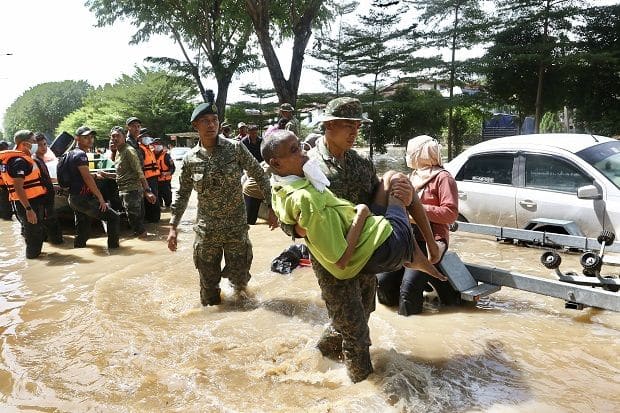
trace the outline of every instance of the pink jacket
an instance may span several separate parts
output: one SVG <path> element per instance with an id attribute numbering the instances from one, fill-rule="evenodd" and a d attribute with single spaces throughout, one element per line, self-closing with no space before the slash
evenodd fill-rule
<path id="1" fill-rule="evenodd" d="M 448 245 L 449 237 L 449 225 L 457 219 L 458 215 L 458 192 L 456 182 L 449 172 L 444 170 L 434 177 L 423 189 L 420 198 L 431 225 L 432 230 L 436 240 L 444 240 Z"/>

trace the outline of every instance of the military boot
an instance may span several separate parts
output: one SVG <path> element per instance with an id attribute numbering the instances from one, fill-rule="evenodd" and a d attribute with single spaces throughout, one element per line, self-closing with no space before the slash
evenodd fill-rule
<path id="1" fill-rule="evenodd" d="M 323 333 L 316 346 L 319 349 L 323 356 L 333 360 L 343 360 L 342 347 L 342 336 L 337 332 L 333 328 L 329 327 Z"/>
<path id="2" fill-rule="evenodd" d="M 201 298 L 201 302 L 202 306 L 217 305 L 221 304 L 220 288 L 210 289 L 205 289 L 201 288 L 200 294 Z"/>
<path id="3" fill-rule="evenodd" d="M 365 380 L 374 371 L 372 365 L 370 358 L 369 349 L 364 349 L 366 350 L 353 352 L 351 351 L 346 351 L 344 359 L 348 375 L 352 382 L 355 383 Z"/>

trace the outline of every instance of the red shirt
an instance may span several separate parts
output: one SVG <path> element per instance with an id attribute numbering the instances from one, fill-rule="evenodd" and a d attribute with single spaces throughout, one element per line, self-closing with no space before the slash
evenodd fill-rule
<path id="1" fill-rule="evenodd" d="M 449 238 L 449 225 L 457 219 L 458 215 L 458 192 L 456 182 L 449 172 L 444 170 L 434 177 L 423 189 L 420 198 L 431 225 L 431 228 L 436 240 L 443 240 L 447 246 Z"/>

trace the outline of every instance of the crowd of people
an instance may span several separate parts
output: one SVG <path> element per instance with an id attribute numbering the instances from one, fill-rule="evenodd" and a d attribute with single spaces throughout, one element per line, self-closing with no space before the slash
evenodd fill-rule
<path id="1" fill-rule="evenodd" d="M 89 171 L 87 153 L 92 147 L 96 132 L 83 125 L 75 133 L 76 148 L 68 152 L 66 163 L 70 169 L 69 204 L 75 213 L 76 231 L 74 247 L 86 246 L 92 217 L 107 222 L 108 248 L 119 248 L 119 212 L 107 202 L 96 184 L 96 179 L 115 179 L 122 208 L 135 237 L 146 238 L 144 222 L 159 222 L 162 208 L 170 207 L 170 227 L 167 239 L 168 248 L 174 252 L 178 245 L 178 226 L 194 190 L 197 195 L 197 210 L 194 227 L 193 260 L 199 276 L 200 300 L 203 306 L 219 305 L 222 299 L 220 286 L 221 278 L 228 278 L 236 294 L 243 296 L 251 277 L 250 271 L 253 255 L 248 229 L 257 219 L 259 207 L 265 205 L 267 223 L 272 230 L 278 227 L 291 238 L 304 238 L 310 250 L 312 265 L 330 321 L 316 345 L 323 356 L 343 361 L 353 382 L 364 381 L 373 371 L 370 353 L 369 317 L 374 310 L 377 292 L 381 303 L 398 306 L 401 316 L 420 312 L 417 286 L 428 282 L 450 289 L 437 265 L 448 247 L 448 226 L 456 217 L 458 208 L 455 181 L 442 167 L 440 145 L 431 137 L 423 136 L 412 139 L 407 147 L 407 164 L 414 172 L 409 176 L 392 171 L 379 178 L 372 162 L 353 149 L 362 122 L 371 122 L 364 114 L 359 100 L 347 97 L 336 98 L 327 104 L 322 120 L 323 134 L 312 137 L 313 146 L 299 140 L 299 123 L 293 115 L 294 109 L 288 102 L 280 106 L 281 120 L 260 137 L 256 125 L 239 123 L 237 136 L 232 138 L 232 126 L 221 122 L 211 91 L 206 101 L 194 109 L 189 122 L 199 135 L 199 141 L 185 156 L 180 167 L 179 186 L 173 200 L 170 183 L 175 166 L 161 140 L 151 138 L 137 117 L 128 118 L 125 127 L 115 126 L 110 132 L 109 156 L 115 163 L 115 172 L 99 171 L 95 176 Z M 44 162 L 37 161 L 39 150 L 44 152 L 46 142 L 33 149 L 39 138 L 29 131 L 20 131 L 14 136 L 15 150 L 0 150 L 1 174 L 5 191 L 22 226 L 27 258 L 37 257 L 45 238 L 51 242 L 63 242 L 53 212 L 53 188 Z"/>

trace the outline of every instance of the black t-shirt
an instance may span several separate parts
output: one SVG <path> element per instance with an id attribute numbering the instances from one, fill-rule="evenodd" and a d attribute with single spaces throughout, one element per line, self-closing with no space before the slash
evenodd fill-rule
<path id="1" fill-rule="evenodd" d="M 31 164 L 22 157 L 15 157 L 10 160 L 7 164 L 7 172 L 11 178 L 24 178 L 32 172 L 33 168 Z"/>
<path id="2" fill-rule="evenodd" d="M 89 163 L 87 155 L 84 151 L 78 148 L 75 148 L 68 153 L 68 159 L 67 159 L 70 170 L 71 179 L 69 189 L 70 194 L 79 195 L 85 195 L 91 193 L 90 189 L 86 185 L 78 169 L 79 166 L 87 166 L 88 168 Z"/>
<path id="3" fill-rule="evenodd" d="M 247 136 L 241 140 L 241 143 L 243 143 L 258 162 L 262 162 L 263 160 L 260 150 L 262 139 L 261 137 L 257 137 L 256 142 L 257 143 L 252 143 L 249 137 L 250 136 Z"/>

